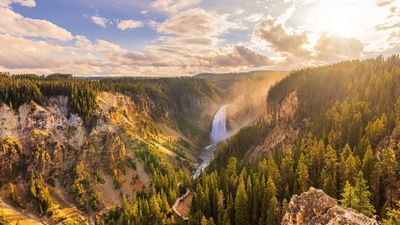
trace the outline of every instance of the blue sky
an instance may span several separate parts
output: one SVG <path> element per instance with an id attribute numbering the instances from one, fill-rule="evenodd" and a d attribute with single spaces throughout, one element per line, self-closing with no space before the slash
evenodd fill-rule
<path id="1" fill-rule="evenodd" d="M 72 73 L 76 75 L 161 75 L 165 76 L 182 75 L 190 75 L 203 72 L 221 72 L 244 71 L 259 69 L 288 70 L 337 62 L 349 59 L 374 57 L 378 55 L 400 54 L 400 1 L 392 0 L 259 0 L 253 1 L 231 0 L 59 0 L 0 0 L 0 71 L 8 71 L 12 73 L 23 73 L 30 72 L 42 74 L 57 72 Z"/>

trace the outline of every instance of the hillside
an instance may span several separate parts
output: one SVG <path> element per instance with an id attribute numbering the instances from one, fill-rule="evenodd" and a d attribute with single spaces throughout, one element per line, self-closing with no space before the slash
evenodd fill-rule
<path id="1" fill-rule="evenodd" d="M 204 174 L 194 186 L 195 197 L 193 201 L 192 222 L 199 220 L 203 217 L 207 220 L 220 221 L 220 217 L 243 224 L 278 224 L 288 207 L 288 202 L 292 196 L 306 191 L 311 187 L 321 189 L 330 196 L 339 200 L 343 208 L 352 208 L 368 216 L 377 215 L 380 220 L 386 219 L 387 224 L 396 224 L 395 213 L 399 199 L 400 175 L 400 134 L 400 91 L 400 59 L 397 55 L 385 59 L 380 57 L 362 61 L 348 61 L 332 65 L 295 71 L 271 88 L 267 100 L 267 111 L 252 125 L 243 128 L 235 135 L 217 149 L 216 156 L 207 174 Z M 219 199 L 225 199 L 219 204 L 213 204 Z M 211 199 L 203 198 L 205 194 Z"/>
<path id="2" fill-rule="evenodd" d="M 196 79 L 180 79 L 140 80 L 133 79 L 93 81 L 80 80 L 59 75 L 50 76 L 46 78 L 33 75 L 8 76 L 3 74 L 0 78 L 1 105 L 0 110 L 0 201 L 2 205 L 0 213 L 5 221 L 29 221 L 21 215 L 32 214 L 35 221 L 53 224 L 87 224 L 111 208 L 124 203 L 124 198 L 130 201 L 140 197 L 147 203 L 154 194 L 165 203 L 162 207 L 168 207 L 189 183 L 190 173 L 198 162 L 197 155 L 198 144 L 209 138 L 207 134 L 219 96 L 217 91 L 205 81 Z M 171 215 L 165 215 L 165 219 L 171 219 Z"/>
<path id="3" fill-rule="evenodd" d="M 264 71 L 256 71 L 237 73 L 229 73 L 219 74 L 207 73 L 199 74 L 194 77 L 198 78 L 202 78 L 207 80 L 212 83 L 217 87 L 222 90 L 228 91 L 234 88 L 240 83 L 246 81 L 261 81 L 267 79 L 272 82 L 278 80 L 282 77 L 282 74 L 286 74 L 286 72 L 274 71 Z"/>
<path id="4" fill-rule="evenodd" d="M 225 88 L 216 89 L 210 81 L 194 78 L 77 80 L 69 76 L 54 75 L 46 78 L 29 75 L 12 77 L 0 75 L 0 87 L 2 103 L 0 110 L 0 158 L 1 168 L 0 211 L 0 220 L 11 221 L 16 218 L 21 221 L 56 224 L 191 224 L 245 225 L 304 224 L 326 223 L 341 224 L 376 224 L 378 220 L 386 225 L 398 224 L 400 189 L 400 89 L 400 57 L 394 56 L 386 59 L 380 57 L 361 61 L 348 61 L 332 65 L 305 69 L 271 77 L 234 80 Z M 217 145 L 214 158 L 206 172 L 192 180 L 190 174 L 198 163 L 197 150 L 209 143 L 208 136 L 212 117 L 220 105 L 227 104 L 230 130 L 238 132 L 227 140 Z"/>

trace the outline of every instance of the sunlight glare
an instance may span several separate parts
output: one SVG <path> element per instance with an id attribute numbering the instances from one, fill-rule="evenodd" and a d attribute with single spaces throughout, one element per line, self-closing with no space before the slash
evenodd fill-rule
<path id="1" fill-rule="evenodd" d="M 319 1 L 316 6 L 313 10 L 309 15 L 306 21 L 307 21 L 308 27 L 317 32 L 327 32 L 336 34 L 341 36 L 350 37 L 355 37 L 361 35 L 363 31 L 361 21 L 362 17 L 360 12 L 362 9 L 355 7 L 348 3 L 352 1 L 341 1 L 332 0 L 328 1 Z"/>

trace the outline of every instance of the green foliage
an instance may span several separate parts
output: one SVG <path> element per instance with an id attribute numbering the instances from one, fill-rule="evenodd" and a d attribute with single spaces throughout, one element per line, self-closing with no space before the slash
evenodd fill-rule
<path id="1" fill-rule="evenodd" d="M 341 203 L 343 207 L 348 208 L 352 208 L 370 217 L 374 215 L 375 211 L 373 207 L 370 202 L 371 193 L 368 191 L 368 187 L 365 180 L 364 180 L 362 172 L 359 172 L 358 177 L 357 175 L 356 185 L 352 186 L 349 181 L 347 181 L 344 190 L 342 194 L 342 198 Z"/>
<path id="2" fill-rule="evenodd" d="M 188 118 L 197 118 L 200 114 L 199 104 L 194 99 L 199 101 L 213 97 L 219 94 L 213 86 L 205 80 L 190 78 L 171 78 L 149 79 L 122 78 L 94 80 L 84 79 L 78 79 L 69 74 L 53 74 L 46 77 L 32 74 L 27 74 L 23 75 L 0 75 L 0 104 L 4 103 L 16 110 L 23 104 L 32 100 L 44 104 L 50 96 L 65 96 L 69 97 L 72 112 L 78 113 L 82 118 L 88 127 L 93 126 L 96 121 L 97 115 L 97 108 L 96 99 L 97 93 L 102 91 L 117 92 L 131 96 L 134 102 L 141 107 L 147 105 L 152 107 L 149 111 L 154 120 L 160 120 L 161 118 L 175 121 L 184 133 L 195 130 L 196 135 L 200 132 L 194 125 L 186 129 L 183 124 L 188 123 Z M 146 103 L 148 101 L 152 103 Z"/>
<path id="3" fill-rule="evenodd" d="M 383 221 L 383 225 L 395 225 L 400 224 L 400 202 L 398 202 L 396 207 L 398 208 L 393 208 L 389 209 L 389 210 L 386 217 Z"/>
<path id="4" fill-rule="evenodd" d="M 86 172 L 82 163 L 80 163 L 75 166 L 73 173 L 74 173 L 73 181 L 70 188 L 71 192 L 74 196 L 74 200 L 78 207 L 87 211 L 92 210 L 99 210 L 101 207 L 101 199 L 100 194 L 94 191 L 91 187 L 91 175 Z M 97 170 L 95 180 L 96 178 L 98 182 L 102 181 L 99 173 Z"/>
<path id="5" fill-rule="evenodd" d="M 346 208 L 355 208 L 357 204 L 357 201 L 355 192 L 355 188 L 351 185 L 349 181 L 346 181 L 346 183 L 343 190 L 343 193 L 341 194 L 342 198 L 340 201 L 343 207 Z"/>
<path id="6" fill-rule="evenodd" d="M 28 193 L 32 198 L 34 201 L 36 209 L 39 213 L 43 215 L 48 212 L 48 210 L 52 205 L 52 200 L 47 187 L 46 187 L 40 174 L 37 178 L 34 174 L 32 174 L 28 185 Z"/>
<path id="7" fill-rule="evenodd" d="M 311 186 L 322 189 L 331 196 L 338 197 L 342 192 L 343 204 L 347 207 L 353 207 L 369 216 L 376 212 L 383 212 L 385 208 L 393 208 L 399 194 L 400 167 L 398 163 L 400 158 L 399 144 L 397 145 L 400 126 L 400 113 L 398 109 L 400 102 L 400 57 L 396 55 L 385 59 L 381 57 L 362 61 L 354 60 L 316 68 L 309 68 L 293 72 L 270 89 L 267 101 L 271 114 L 279 113 L 279 108 L 284 99 L 294 92 L 299 100 L 298 110 L 293 119 L 280 121 L 277 116 L 271 115 L 269 120 L 258 122 L 242 129 L 216 152 L 216 158 L 211 167 L 217 171 L 224 185 L 218 187 L 224 191 L 224 196 L 235 196 L 237 190 L 239 171 L 245 168 L 251 173 L 251 183 L 244 178 L 245 186 L 253 186 L 259 193 L 250 192 L 252 197 L 249 201 L 254 207 L 249 207 L 250 220 L 254 223 L 254 217 L 261 217 L 261 224 L 265 223 L 271 198 L 266 193 L 267 183 L 272 180 L 277 190 L 276 197 L 279 203 L 295 194 L 306 191 Z M 296 140 L 290 142 L 290 150 L 284 144 L 276 146 L 273 152 L 263 156 L 250 166 L 247 162 L 249 151 L 255 148 L 275 125 L 284 126 L 288 125 L 301 129 Z M 242 160 L 236 161 L 236 173 L 227 172 L 231 163 L 227 161 L 232 155 Z M 261 195 L 264 202 L 253 201 Z M 259 183 L 253 181 L 253 176 L 258 178 Z M 207 218 L 212 215 L 203 212 Z M 391 147 L 385 150 L 388 143 Z M 227 207 L 228 212 L 233 210 Z M 256 207 L 261 209 L 258 213 Z"/>
<path id="8" fill-rule="evenodd" d="M 211 167 L 216 168 L 225 165 L 227 159 L 231 158 L 229 157 L 243 158 L 244 154 L 249 150 L 251 146 L 255 145 L 266 133 L 270 127 L 270 124 L 263 120 L 259 120 L 254 124 L 243 128 L 234 136 L 228 140 L 226 144 L 225 144 L 220 148 L 216 150 L 215 157 L 212 163 Z"/>
<path id="9" fill-rule="evenodd" d="M 239 184 L 235 199 L 235 224 L 240 224 L 245 225 L 249 224 L 248 204 L 248 199 L 247 195 L 245 191 L 245 187 L 242 179 L 240 182 L 239 180 Z"/>
<path id="10" fill-rule="evenodd" d="M 119 176 L 119 172 L 118 169 L 114 169 L 112 172 L 114 180 L 113 178 L 113 182 L 114 186 L 116 189 L 120 189 L 122 184 L 121 180 Z"/>
<path id="11" fill-rule="evenodd" d="M 14 204 L 19 205 L 20 205 L 20 201 L 18 195 L 15 185 L 12 183 L 9 184 L 10 198 Z"/>

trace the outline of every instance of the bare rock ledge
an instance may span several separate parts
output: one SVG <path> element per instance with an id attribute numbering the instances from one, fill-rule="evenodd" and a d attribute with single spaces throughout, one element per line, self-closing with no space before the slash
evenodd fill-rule
<path id="1" fill-rule="evenodd" d="M 342 224 L 351 225 L 377 225 L 379 224 L 375 219 L 366 217 L 366 216 L 351 209 L 345 209 L 338 205 L 337 200 L 329 196 L 322 191 L 314 188 L 310 188 L 309 191 L 305 192 L 300 195 L 293 196 L 288 206 L 288 209 L 281 222 L 281 225 L 298 225 L 302 224 L 317 225 L 344 225 Z"/>

